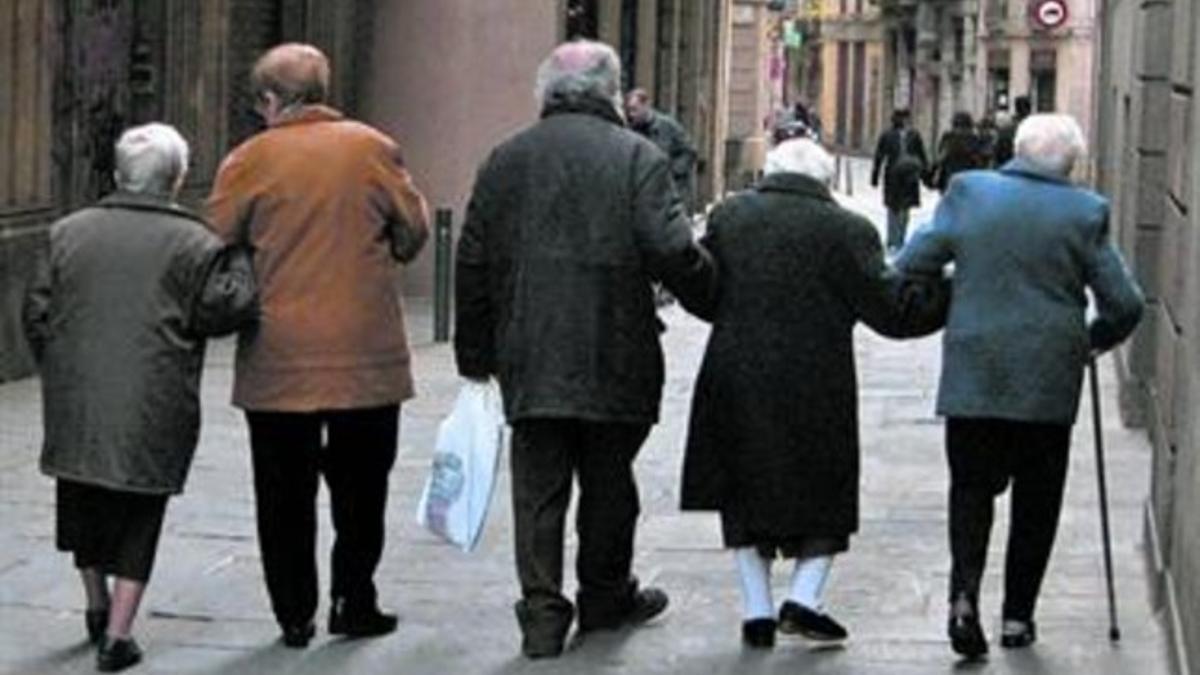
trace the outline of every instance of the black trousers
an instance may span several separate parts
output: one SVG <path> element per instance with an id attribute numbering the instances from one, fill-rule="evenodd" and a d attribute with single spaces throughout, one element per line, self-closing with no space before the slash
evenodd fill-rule
<path id="1" fill-rule="evenodd" d="M 1005 566 L 1003 618 L 1024 621 L 1032 620 L 1037 598 L 1054 542 L 1063 499 L 1071 433 L 1071 425 L 1034 423 L 995 419 L 951 417 L 946 422 L 946 442 L 950 471 L 950 543 L 952 556 L 951 601 L 961 592 L 977 602 L 985 565 L 995 497 L 1012 484 L 1010 524 Z"/>
<path id="2" fill-rule="evenodd" d="M 318 587 L 316 552 L 317 517 L 316 504 L 319 476 L 324 476 L 330 495 L 335 538 L 332 549 L 331 597 L 345 599 L 348 609 L 375 607 L 376 595 L 373 576 L 383 551 L 388 475 L 396 457 L 399 405 L 378 408 L 302 413 L 247 411 L 252 453 L 259 542 L 267 587 L 276 619 L 282 626 L 308 623 L 317 609 Z"/>
<path id="3" fill-rule="evenodd" d="M 579 541 L 576 564 L 579 589 L 577 596 L 581 625 L 606 623 L 627 609 L 637 585 L 631 574 L 636 520 L 641 509 L 632 464 L 650 430 L 648 425 L 590 422 L 574 419 L 534 419 L 515 422 L 511 456 L 516 565 L 522 592 L 527 633 L 531 624 L 570 621 L 571 604 L 562 594 L 564 528 L 574 478 L 580 483 L 575 526 Z"/>

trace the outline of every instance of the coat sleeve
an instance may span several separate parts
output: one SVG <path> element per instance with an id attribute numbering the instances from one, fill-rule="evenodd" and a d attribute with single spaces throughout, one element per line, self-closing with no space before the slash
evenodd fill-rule
<path id="1" fill-rule="evenodd" d="M 1131 334 L 1140 320 L 1144 309 L 1144 297 L 1140 289 L 1111 240 L 1108 231 L 1108 210 L 1105 206 L 1103 218 L 1089 244 L 1087 282 L 1095 301 L 1096 316 L 1089 323 L 1089 340 L 1092 350 L 1104 351 L 1116 346 Z"/>
<path id="2" fill-rule="evenodd" d="M 719 263 L 723 238 L 722 233 L 725 229 L 728 218 L 728 205 L 721 205 L 714 209 L 709 216 L 705 233 L 700 242 L 701 248 L 709 253 L 714 269 L 714 280 L 711 285 L 709 293 L 702 297 L 694 298 L 688 308 L 690 312 L 700 319 L 711 323 L 715 318 L 716 310 L 720 300 L 720 285 L 721 279 Z"/>
<path id="3" fill-rule="evenodd" d="M 959 211 L 965 206 L 970 207 L 965 197 L 962 183 L 958 181 L 951 181 L 945 194 L 939 202 L 934 214 L 933 220 L 917 228 L 896 259 L 895 266 L 902 274 L 922 278 L 942 278 L 945 267 L 954 257 L 953 241 L 953 229 L 959 217 Z"/>
<path id="4" fill-rule="evenodd" d="M 377 164 L 375 180 L 383 197 L 383 205 L 387 226 L 387 234 L 391 243 L 392 254 L 399 262 L 407 263 L 413 260 L 421 250 L 429 237 L 429 220 L 426 200 L 413 183 L 412 178 L 405 166 L 398 146 L 389 140 Z"/>
<path id="5" fill-rule="evenodd" d="M 887 153 L 887 132 L 883 132 L 880 136 L 877 142 L 873 163 L 871 178 L 871 186 L 878 186 L 881 173 Z"/>
<path id="6" fill-rule="evenodd" d="M 460 375 L 470 378 L 484 378 L 498 372 L 494 336 L 496 313 L 490 289 L 487 243 L 487 233 L 494 209 L 491 201 L 488 171 L 486 163 L 477 176 L 456 250 L 454 290 L 455 294 L 455 327 L 453 339 L 457 367 Z"/>
<path id="7" fill-rule="evenodd" d="M 211 230 L 224 242 L 231 243 L 246 237 L 245 229 L 253 216 L 254 197 L 247 188 L 251 180 L 252 172 L 240 149 L 236 149 L 222 161 L 215 178 L 213 188 L 206 205 L 206 222 Z"/>
<path id="8" fill-rule="evenodd" d="M 49 314 L 52 295 L 52 267 L 48 256 L 40 261 L 23 298 L 22 311 L 22 323 L 25 335 L 35 361 L 41 362 L 49 336 Z"/>
<path id="9" fill-rule="evenodd" d="M 696 161 L 697 153 L 692 145 L 685 129 L 676 122 L 672 121 L 670 125 L 671 133 L 670 158 L 672 175 L 678 178 L 685 178 L 690 176 Z"/>
<path id="10" fill-rule="evenodd" d="M 856 220 L 845 231 L 845 238 L 834 247 L 830 257 L 830 271 L 832 283 L 852 309 L 857 318 L 882 335 L 895 338 L 916 337 L 934 332 L 944 326 L 948 297 L 947 287 L 940 279 L 904 276 L 885 265 L 880 236 L 870 224 Z"/>
<path id="11" fill-rule="evenodd" d="M 710 302 L 716 279 L 715 268 L 710 254 L 694 241 L 691 226 L 668 174 L 668 162 L 662 154 L 656 152 L 649 156 L 644 155 L 634 160 L 634 200 L 632 218 L 634 239 L 651 279 L 659 281 L 678 298 L 684 308 L 694 313 Z"/>

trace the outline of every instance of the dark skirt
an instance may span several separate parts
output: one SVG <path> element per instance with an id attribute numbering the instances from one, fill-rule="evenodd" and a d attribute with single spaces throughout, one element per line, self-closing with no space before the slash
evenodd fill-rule
<path id="1" fill-rule="evenodd" d="M 73 553 L 78 569 L 98 568 L 105 574 L 144 583 L 148 581 L 153 567 L 168 495 L 152 495 L 114 490 L 59 478 L 57 482 L 57 518 L 56 545 L 59 550 Z"/>
<path id="2" fill-rule="evenodd" d="M 770 559 L 778 558 L 803 559 L 820 556 L 832 555 L 846 551 L 849 547 L 849 535 L 799 534 L 782 537 L 777 534 L 755 532 L 749 525 L 746 518 L 740 517 L 735 509 L 726 508 L 720 511 L 723 542 L 727 548 L 755 547 L 761 556 Z"/>

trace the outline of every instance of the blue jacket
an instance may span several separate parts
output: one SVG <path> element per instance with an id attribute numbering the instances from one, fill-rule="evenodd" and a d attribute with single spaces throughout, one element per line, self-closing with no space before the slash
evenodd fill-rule
<path id="1" fill-rule="evenodd" d="M 1098 194 L 1042 172 L 1018 158 L 997 171 L 968 171 L 953 178 L 931 221 L 919 229 L 895 262 L 901 271 L 916 274 L 937 274 L 949 263 L 954 263 L 952 300 L 943 340 L 943 363 L 937 406 L 939 415 L 959 417 L 987 417 L 1036 422 L 1073 424 L 1077 411 L 1083 372 L 1091 351 L 1111 348 L 1130 335 L 1140 318 L 1145 300 L 1109 238 L 1109 203 Z M 1086 288 L 1094 296 L 1095 317 L 1088 321 Z"/>

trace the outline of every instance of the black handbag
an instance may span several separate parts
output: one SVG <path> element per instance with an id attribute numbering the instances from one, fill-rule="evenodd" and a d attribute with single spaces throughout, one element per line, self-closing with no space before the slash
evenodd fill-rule
<path id="1" fill-rule="evenodd" d="M 249 328 L 258 322 L 260 314 L 259 294 L 253 263 L 254 251 L 243 228 L 237 240 L 218 251 L 208 266 L 193 308 L 193 329 L 203 335 L 216 337 L 226 335 Z"/>

